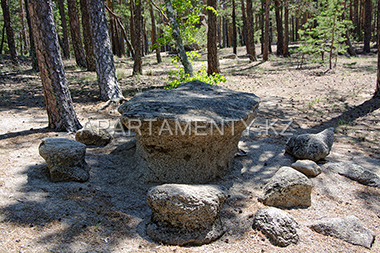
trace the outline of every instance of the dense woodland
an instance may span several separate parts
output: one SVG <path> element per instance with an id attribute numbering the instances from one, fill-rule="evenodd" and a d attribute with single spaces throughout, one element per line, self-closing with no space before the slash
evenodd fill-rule
<path id="1" fill-rule="evenodd" d="M 168 52 L 178 55 L 178 60 L 183 66 L 182 81 L 200 77 L 193 72 L 191 60 L 194 55 L 188 52 L 202 49 L 207 50 L 207 74 L 215 83 L 221 79 L 218 55 L 218 48 L 232 47 L 236 55 L 238 46 L 245 46 L 247 55 L 251 61 L 268 61 L 270 53 L 285 57 L 292 57 L 292 53 L 298 52 L 301 57 L 301 65 L 305 60 L 328 64 L 329 70 L 335 66 L 339 53 L 351 56 L 369 53 L 374 47 L 379 46 L 378 39 L 380 5 L 378 1 L 364 0 L 322 0 L 310 1 L 268 0 L 254 1 L 250 0 L 202 1 L 183 0 L 145 1 L 133 0 L 129 1 L 75 0 L 19 0 L 15 1 L 1 0 L 2 12 L 0 23 L 1 31 L 0 54 L 10 54 L 13 64 L 18 65 L 17 55 L 31 56 L 33 69 L 40 72 L 49 118 L 49 127 L 59 130 L 77 131 L 81 127 L 73 108 L 63 68 L 62 59 L 74 58 L 78 66 L 89 71 L 96 71 L 102 100 L 110 102 L 119 102 L 124 99 L 115 74 L 114 57 L 133 57 L 133 75 L 142 74 L 142 68 L 145 55 L 155 52 L 157 61 L 161 63 L 161 52 Z M 352 46 L 353 42 L 362 44 L 362 49 L 355 51 Z M 255 44 L 261 44 L 261 52 L 255 52 Z M 376 95 L 379 91 L 379 81 L 374 86 Z M 277 45 L 277 52 L 271 52 L 271 45 Z M 257 54 L 263 58 L 258 59 Z"/>

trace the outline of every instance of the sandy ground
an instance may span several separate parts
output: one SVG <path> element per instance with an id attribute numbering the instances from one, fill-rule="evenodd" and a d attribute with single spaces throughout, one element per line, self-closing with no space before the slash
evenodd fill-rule
<path id="1" fill-rule="evenodd" d="M 227 77 L 227 82 L 222 85 L 235 90 L 252 92 L 261 97 L 260 111 L 255 121 L 242 137 L 239 146 L 248 155 L 235 158 L 232 171 L 222 178 L 211 183 L 227 187 L 230 196 L 222 211 L 222 220 L 227 231 L 220 239 L 208 245 L 189 247 L 167 246 L 152 241 L 145 233 L 145 223 L 149 218 L 150 210 L 146 202 L 146 192 L 155 184 L 147 184 L 141 178 L 141 172 L 133 161 L 134 145 L 134 136 L 114 131 L 113 125 L 119 115 L 114 106 L 98 112 L 103 103 L 98 100 L 98 89 L 95 82 L 97 75 L 75 68 L 73 60 L 65 62 L 67 77 L 78 117 L 83 125 L 90 123 L 106 128 L 115 136 L 112 143 L 103 148 L 95 147 L 87 149 L 86 161 L 91 165 L 91 177 L 87 183 L 50 183 L 46 164 L 38 153 L 38 146 L 43 137 L 58 137 L 73 138 L 73 134 L 54 132 L 48 129 L 41 84 L 38 75 L 30 70 L 28 59 L 22 58 L 21 67 L 11 67 L 8 57 L 0 56 L 0 252 L 380 252 L 380 190 L 362 185 L 327 170 L 311 180 L 314 186 L 312 193 L 312 206 L 308 208 L 284 210 L 296 218 L 299 224 L 300 243 L 284 248 L 275 246 L 260 232 L 252 229 L 253 215 L 263 205 L 257 201 L 264 185 L 279 167 L 291 164 L 295 159 L 283 152 L 290 133 L 315 133 L 331 126 L 337 128 L 332 152 L 321 164 L 333 161 L 347 161 L 357 163 L 379 174 L 380 100 L 371 99 L 376 77 L 376 54 L 349 58 L 340 55 L 337 67 L 327 72 L 325 66 L 307 64 L 301 69 L 297 69 L 298 60 L 294 58 L 287 59 L 271 56 L 270 62 L 248 62 L 243 48 L 239 48 L 239 58 L 234 60 L 226 59 L 220 61 L 223 74 Z M 306 226 L 319 218 L 348 216 L 355 215 L 370 229 L 376 233 L 377 238 L 370 250 L 313 232 Z M 158 65 L 154 63 L 154 56 L 150 55 L 144 58 L 144 76 L 131 77 L 132 60 L 116 58 L 117 74 L 125 97 L 131 97 L 138 92 L 155 86 L 162 87 L 172 66 L 168 57 L 164 57 L 164 63 Z M 196 69 L 200 67 L 205 58 L 204 54 L 195 64 Z M 232 49 L 223 49 L 221 54 L 228 54 Z"/>

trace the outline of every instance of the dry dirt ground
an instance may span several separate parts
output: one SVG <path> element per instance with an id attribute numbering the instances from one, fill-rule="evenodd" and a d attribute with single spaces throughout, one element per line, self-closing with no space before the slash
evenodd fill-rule
<path id="1" fill-rule="evenodd" d="M 76 68 L 73 60 L 65 62 L 66 72 L 76 111 L 82 124 L 95 124 L 108 129 L 114 136 L 113 142 L 104 148 L 96 147 L 88 148 L 86 158 L 91 167 L 91 179 L 85 183 L 50 183 L 46 164 L 38 153 L 38 146 L 43 137 L 58 137 L 73 138 L 73 134 L 54 132 L 46 128 L 47 120 L 41 84 L 38 75 L 31 70 L 29 61 L 22 57 L 20 67 L 12 67 L 7 56 L 0 56 L 0 252 L 380 252 L 380 190 L 362 185 L 327 170 L 313 180 L 312 206 L 308 208 L 284 210 L 296 218 L 300 225 L 300 243 L 284 248 L 275 246 L 262 233 L 252 229 L 253 215 L 263 205 L 257 201 L 264 185 L 279 167 L 291 164 L 295 159 L 284 153 L 285 144 L 289 133 L 315 133 L 331 126 L 335 127 L 336 134 L 332 152 L 321 164 L 333 161 L 347 161 L 357 163 L 379 174 L 380 152 L 379 140 L 380 136 L 380 101 L 372 98 L 376 76 L 376 57 L 374 53 L 353 58 L 339 56 L 337 67 L 326 73 L 326 67 L 314 64 L 305 64 L 302 70 L 297 68 L 299 62 L 294 56 L 288 59 L 271 56 L 270 61 L 250 63 L 245 56 L 244 48 L 239 48 L 238 59 L 224 59 L 220 61 L 222 71 L 228 81 L 222 85 L 238 91 L 252 92 L 261 97 L 260 111 L 254 123 L 244 134 L 238 146 L 248 155 L 235 158 L 233 170 L 224 177 L 211 183 L 227 187 L 230 196 L 221 213 L 226 230 L 225 234 L 218 240 L 208 245 L 188 247 L 166 246 L 155 242 L 146 236 L 144 228 L 150 214 L 146 199 L 147 190 L 154 185 L 142 182 L 140 170 L 133 161 L 133 136 L 114 131 L 113 124 L 119 115 L 114 106 L 98 112 L 104 102 L 99 101 L 95 74 Z M 355 215 L 370 229 L 376 233 L 377 238 L 370 250 L 313 232 L 307 225 L 315 220 L 326 217 L 338 217 Z M 117 73 L 124 95 L 129 98 L 138 92 L 155 86 L 162 87 L 172 66 L 169 57 L 164 57 L 163 64 L 156 64 L 153 54 L 144 58 L 144 75 L 131 78 L 132 60 L 116 58 Z M 195 62 L 196 69 L 200 67 L 205 59 L 205 54 Z M 221 55 L 231 54 L 231 49 L 223 49 Z"/>

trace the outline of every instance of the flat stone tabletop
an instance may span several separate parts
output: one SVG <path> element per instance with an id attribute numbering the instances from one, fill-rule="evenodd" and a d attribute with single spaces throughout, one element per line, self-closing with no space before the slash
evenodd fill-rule
<path id="1" fill-rule="evenodd" d="M 199 81 L 190 81 L 174 89 L 156 89 L 140 93 L 119 107 L 118 111 L 122 114 L 121 120 L 126 127 L 136 133 L 136 149 L 135 158 L 147 181 L 166 183 L 206 183 L 225 174 L 230 168 L 241 134 L 256 116 L 260 99 L 253 94 L 234 91 L 223 87 L 212 85 Z"/>

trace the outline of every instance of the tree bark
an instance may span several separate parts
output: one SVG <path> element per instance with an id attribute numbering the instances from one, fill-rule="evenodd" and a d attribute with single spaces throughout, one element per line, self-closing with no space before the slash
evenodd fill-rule
<path id="1" fill-rule="evenodd" d="M 0 54 L 2 54 L 3 48 L 5 37 L 5 23 L 3 26 L 2 33 L 2 37 L 0 47 Z"/>
<path id="2" fill-rule="evenodd" d="M 212 10 L 208 9 L 207 12 L 208 20 L 207 43 L 207 73 L 208 75 L 212 75 L 220 73 L 219 65 L 219 61 L 217 47 L 217 17 L 214 11 L 216 11 L 217 7 L 217 0 L 207 0 L 207 7 L 211 7 L 215 10 Z M 233 37 L 234 37 L 233 41 L 234 45 L 234 52 L 236 55 L 236 23 L 235 25 L 235 29 Z M 234 0 L 233 1 L 233 6 L 234 4 Z"/>
<path id="3" fill-rule="evenodd" d="M 64 44 L 63 50 L 63 54 L 65 59 L 70 59 L 70 53 L 69 38 L 67 25 L 66 16 L 64 5 L 64 0 L 58 0 L 59 14 L 60 12 L 62 30 L 63 40 L 63 46 Z"/>
<path id="4" fill-rule="evenodd" d="M 242 46 L 246 45 L 247 41 L 247 22 L 246 18 L 245 1 L 243 0 L 241 0 L 241 7 L 243 23 L 243 28 L 242 33 L 243 41 Z"/>
<path id="5" fill-rule="evenodd" d="M 14 38 L 14 34 L 13 29 L 11 23 L 10 15 L 9 11 L 8 0 L 1 0 L 1 4 L 3 12 L 4 22 L 5 25 L 7 38 L 9 50 L 10 51 L 11 61 L 14 65 L 18 65 L 18 62 L 16 50 Z"/>
<path id="6" fill-rule="evenodd" d="M 152 2 L 150 5 L 150 12 L 152 27 L 152 45 L 155 50 L 156 54 L 157 63 L 161 63 L 162 61 L 160 53 L 160 48 L 157 44 L 157 36 L 156 25 L 153 8 Z"/>
<path id="7" fill-rule="evenodd" d="M 123 98 L 122 92 L 117 82 L 116 74 L 113 55 L 111 49 L 106 18 L 105 10 L 105 6 L 103 0 L 88 0 L 87 5 L 89 13 L 91 29 L 92 38 L 94 49 L 94 53 L 96 65 L 96 69 L 100 91 L 100 98 L 105 101 L 113 99 Z"/>
<path id="8" fill-rule="evenodd" d="M 280 2 L 280 0 L 275 0 L 275 13 L 276 17 L 277 35 L 277 50 L 276 54 L 280 56 L 284 54 L 284 40 L 282 19 L 281 14 L 282 6 Z"/>
<path id="9" fill-rule="evenodd" d="M 135 31 L 134 38 L 135 38 L 134 47 L 135 52 L 134 59 L 133 71 L 133 75 L 138 75 L 142 74 L 142 61 L 143 45 L 142 41 L 143 37 L 142 22 L 142 10 L 141 12 L 142 2 L 139 0 L 135 0 L 135 2 L 134 7 L 135 5 L 134 14 L 134 27 Z"/>
<path id="10" fill-rule="evenodd" d="M 376 87 L 375 91 L 374 96 L 375 97 L 380 95 L 380 35 L 379 37 L 380 33 L 380 1 L 378 1 L 377 18 L 377 35 L 378 33 L 377 40 L 377 45 L 378 49 L 377 54 L 378 59 L 377 60 L 377 76 Z"/>
<path id="11" fill-rule="evenodd" d="M 236 11 L 235 0 L 232 0 L 232 41 L 233 53 L 236 54 L 237 54 L 237 36 L 236 19 Z"/>
<path id="12" fill-rule="evenodd" d="M 270 4 L 270 0 L 266 0 L 265 11 L 265 24 L 264 41 L 264 42 L 263 60 L 266 61 L 267 61 L 269 57 L 269 48 L 270 44 L 269 37 L 269 32 L 270 34 L 269 28 L 270 24 L 268 23 L 270 22 L 269 17 Z"/>
<path id="13" fill-rule="evenodd" d="M 355 29 L 355 31 L 357 41 L 360 37 L 360 31 L 359 12 L 359 0 L 354 0 L 353 17 L 354 31 Z"/>
<path id="14" fill-rule="evenodd" d="M 191 76 L 193 76 L 193 69 L 192 65 L 187 56 L 183 44 L 181 36 L 179 29 L 179 26 L 176 20 L 174 15 L 174 11 L 172 5 L 171 0 L 165 0 L 167 16 L 171 25 L 172 29 L 172 35 L 175 41 L 176 46 L 179 51 L 179 55 L 181 62 L 183 65 L 185 74 L 187 74 Z"/>
<path id="15" fill-rule="evenodd" d="M 363 50 L 365 53 L 369 53 L 370 51 L 371 30 L 371 0 L 365 0 L 365 11 L 364 30 L 364 46 Z"/>
<path id="16" fill-rule="evenodd" d="M 135 50 L 135 18 L 135 0 L 130 0 L 130 11 L 131 15 L 130 20 L 130 29 L 131 41 L 133 49 Z"/>
<path id="17" fill-rule="evenodd" d="M 247 0 L 247 7 L 246 5 L 247 13 L 247 40 L 246 44 L 247 54 L 248 54 L 251 61 L 256 61 L 257 59 L 255 49 L 254 30 L 253 17 L 252 0 Z"/>
<path id="18" fill-rule="evenodd" d="M 22 35 L 24 42 L 25 47 L 24 48 L 24 54 L 27 54 L 29 46 L 27 31 L 26 26 L 26 17 L 24 7 L 23 0 L 20 0 L 20 16 L 22 27 Z M 23 54 L 23 52 L 20 53 Z"/>
<path id="19" fill-rule="evenodd" d="M 29 37 L 30 45 L 29 54 L 31 58 L 32 64 L 32 69 L 36 71 L 37 72 L 39 71 L 37 58 L 36 55 L 34 39 L 33 34 L 33 27 L 32 29 L 30 14 L 28 5 L 29 0 L 25 0 L 25 5 L 26 17 L 29 30 Z"/>
<path id="20" fill-rule="evenodd" d="M 283 55 L 286 57 L 290 56 L 289 51 L 289 14 L 289 0 L 283 0 L 285 1 L 284 12 L 284 44 Z"/>
<path id="21" fill-rule="evenodd" d="M 76 3 L 76 0 L 67 0 L 68 2 L 68 10 L 70 26 L 71 37 L 74 51 L 74 53 L 77 65 L 84 68 L 87 68 L 86 63 L 86 59 L 83 47 L 80 30 L 78 14 Z"/>
<path id="22" fill-rule="evenodd" d="M 62 131 L 75 132 L 82 127 L 75 113 L 66 80 L 64 68 L 61 57 L 56 29 L 53 14 L 51 0 L 29 0 L 29 8 L 32 19 L 32 24 L 34 37 L 36 44 L 36 50 L 40 73 L 46 105 L 49 122 L 49 128 L 53 128 L 57 131 Z"/>
<path id="23" fill-rule="evenodd" d="M 82 24 L 83 36 L 86 59 L 87 70 L 90 71 L 95 71 L 96 67 L 94 55 L 93 46 L 91 34 L 91 30 L 90 26 L 89 15 L 87 5 L 87 0 L 80 0 L 80 6 L 82 18 Z"/>

